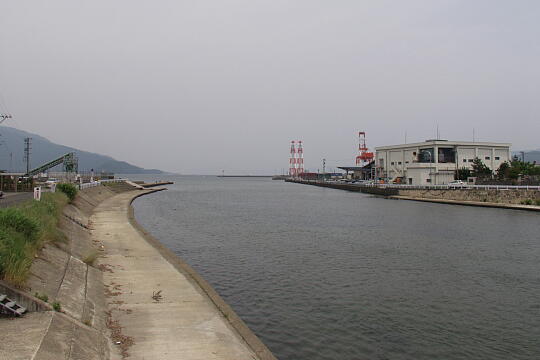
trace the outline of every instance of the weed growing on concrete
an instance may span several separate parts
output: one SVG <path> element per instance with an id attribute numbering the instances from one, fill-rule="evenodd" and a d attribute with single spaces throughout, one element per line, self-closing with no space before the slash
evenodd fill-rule
<path id="1" fill-rule="evenodd" d="M 33 295 L 37 298 L 45 302 L 48 302 L 48 296 L 45 294 L 40 294 L 37 292 Z"/>
<path id="2" fill-rule="evenodd" d="M 153 291 L 152 297 L 155 302 L 158 302 L 162 300 L 162 296 L 161 294 L 162 290 L 158 290 L 160 291 Z"/>
<path id="3" fill-rule="evenodd" d="M 53 302 L 52 305 L 53 309 L 57 312 L 61 312 L 61 304 L 58 302 Z"/>
<path id="4" fill-rule="evenodd" d="M 83 258 L 83 262 L 90 266 L 93 266 L 99 255 L 97 251 L 96 250 L 92 250 L 90 253 Z"/>
<path id="5" fill-rule="evenodd" d="M 536 207 L 537 206 L 540 206 L 540 199 L 537 199 L 535 202 Z"/>
<path id="6" fill-rule="evenodd" d="M 533 200 L 531 199 L 525 199 L 527 200 L 523 200 L 521 203 L 521 204 L 526 205 L 533 205 Z"/>
<path id="7" fill-rule="evenodd" d="M 28 201 L 17 207 L 0 210 L 0 278 L 5 280 L 17 286 L 23 285 L 27 278 L 35 254 L 46 242 L 63 240 L 65 236 L 57 229 L 58 220 L 64 206 L 67 202 L 67 197 L 61 193 L 48 193 L 43 195 L 41 201 Z"/>

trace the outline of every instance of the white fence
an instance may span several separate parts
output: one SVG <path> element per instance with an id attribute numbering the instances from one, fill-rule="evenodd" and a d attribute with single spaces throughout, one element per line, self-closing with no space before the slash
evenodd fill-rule
<path id="1" fill-rule="evenodd" d="M 107 179 L 105 180 L 101 180 L 87 183 L 79 184 L 79 189 L 85 189 L 94 187 L 99 186 L 104 183 L 110 183 L 123 182 L 127 180 L 125 179 Z"/>

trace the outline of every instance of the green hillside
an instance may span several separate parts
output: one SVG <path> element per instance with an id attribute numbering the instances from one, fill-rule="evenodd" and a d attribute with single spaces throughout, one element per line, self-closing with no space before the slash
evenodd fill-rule
<path id="1" fill-rule="evenodd" d="M 31 165 L 31 169 L 36 167 L 70 152 L 75 152 L 79 160 L 79 171 L 88 171 L 92 169 L 97 172 L 103 171 L 126 174 L 162 173 L 162 171 L 155 169 L 146 169 L 121 161 L 116 160 L 111 157 L 94 153 L 83 151 L 54 143 L 41 136 L 5 126 L 0 126 L 0 170 L 6 170 L 16 172 L 21 172 L 26 169 L 26 165 L 23 161 L 24 137 L 32 137 Z M 61 171 L 61 165 L 56 169 L 53 170 Z"/>

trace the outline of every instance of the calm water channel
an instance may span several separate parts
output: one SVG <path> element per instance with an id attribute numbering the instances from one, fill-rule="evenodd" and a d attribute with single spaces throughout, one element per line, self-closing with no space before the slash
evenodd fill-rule
<path id="1" fill-rule="evenodd" d="M 320 188 L 265 179 L 251 179 L 179 176 L 168 178 L 176 182 L 169 190 L 138 199 L 134 204 L 138 221 L 157 238 L 195 268 L 214 287 L 280 360 L 367 359 L 540 359 L 540 217 L 537 213 L 391 200 L 337 190 Z M 152 176 L 137 176 L 142 180 L 151 180 Z"/>

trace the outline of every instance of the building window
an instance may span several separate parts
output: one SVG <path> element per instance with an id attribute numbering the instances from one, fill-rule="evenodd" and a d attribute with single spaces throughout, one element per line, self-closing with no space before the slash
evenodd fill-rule
<path id="1" fill-rule="evenodd" d="M 396 163 L 392 162 L 391 161 L 391 165 L 394 165 Z"/>
<path id="2" fill-rule="evenodd" d="M 468 159 L 468 162 L 473 162 L 473 159 Z"/>
<path id="3" fill-rule="evenodd" d="M 431 183 L 431 179 L 426 179 L 426 182 Z"/>
<path id="4" fill-rule="evenodd" d="M 435 160 L 433 155 L 434 153 L 434 149 L 432 148 L 428 148 L 424 149 L 421 149 L 419 154 L 418 157 L 418 162 L 421 163 L 431 163 Z"/>
<path id="5" fill-rule="evenodd" d="M 500 157 L 495 157 L 495 160 L 500 160 Z"/>
<path id="6" fill-rule="evenodd" d="M 403 162 L 398 162 L 398 165 L 401 165 L 402 163 Z"/>
<path id="7" fill-rule="evenodd" d="M 467 161 L 467 159 L 464 158 L 463 161 L 465 164 Z"/>
<path id="8" fill-rule="evenodd" d="M 485 160 L 490 160 L 490 156 L 485 156 Z"/>
<path id="9" fill-rule="evenodd" d="M 444 148 L 440 147 L 439 149 L 438 147 L 438 162 L 441 163 L 455 163 L 455 152 L 454 148 Z"/>
<path id="10" fill-rule="evenodd" d="M 404 162 L 407 164 L 410 162 L 408 161 Z"/>

